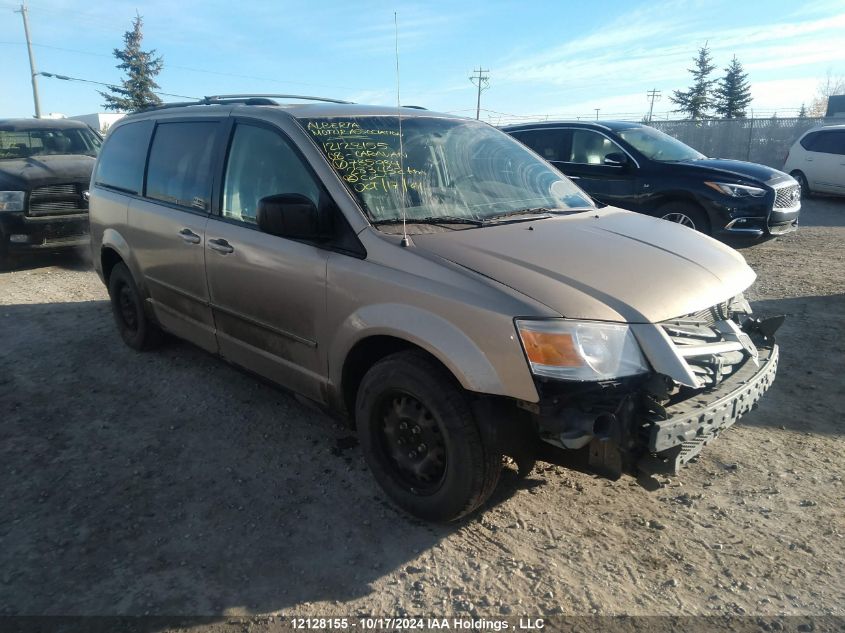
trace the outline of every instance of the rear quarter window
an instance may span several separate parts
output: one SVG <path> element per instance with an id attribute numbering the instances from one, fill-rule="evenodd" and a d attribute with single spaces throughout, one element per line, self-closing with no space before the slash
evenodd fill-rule
<path id="1" fill-rule="evenodd" d="M 139 194 L 142 187 L 144 167 L 153 121 L 141 121 L 136 123 L 127 123 L 113 130 L 106 140 L 101 152 L 93 180 L 96 185 L 102 186 L 133 194 Z"/>
<path id="2" fill-rule="evenodd" d="M 829 131 L 822 131 L 814 133 L 808 145 L 804 145 L 803 140 L 802 143 L 807 150 L 815 152 L 831 154 L 845 155 L 845 131 L 839 130 L 831 130 Z"/>

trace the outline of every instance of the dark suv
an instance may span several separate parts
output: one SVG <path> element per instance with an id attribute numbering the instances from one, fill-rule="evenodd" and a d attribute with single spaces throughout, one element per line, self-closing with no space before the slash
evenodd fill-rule
<path id="1" fill-rule="evenodd" d="M 85 124 L 75 121 L 48 119 L 0 119 L 0 267 L 6 264 L 13 253 L 41 250 L 52 250 L 88 244 L 88 187 L 97 152 L 101 144 L 101 137 Z"/>
<path id="2" fill-rule="evenodd" d="M 800 186 L 790 175 L 762 165 L 734 160 L 708 158 L 685 144 L 651 127 L 637 123 L 604 121 L 578 122 L 548 122 L 508 126 L 503 129 L 539 154 L 576 182 L 598 202 L 652 215 L 680 223 L 718 238 L 741 237 L 756 239 L 786 233 L 796 228 L 800 211 Z"/>

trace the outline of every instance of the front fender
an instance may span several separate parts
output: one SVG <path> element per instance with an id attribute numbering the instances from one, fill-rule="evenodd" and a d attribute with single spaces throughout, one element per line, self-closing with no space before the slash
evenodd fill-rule
<path id="1" fill-rule="evenodd" d="M 331 384 L 339 387 L 342 381 L 343 365 L 349 353 L 358 342 L 373 336 L 389 336 L 407 341 L 429 352 L 447 367 L 466 390 L 480 393 L 507 396 L 535 402 L 538 396 L 526 365 L 524 380 L 518 381 L 506 380 L 471 337 L 447 320 L 431 312 L 411 305 L 388 303 L 362 307 L 347 317 L 338 330 L 329 351 L 329 371 Z M 510 362 L 509 373 L 513 374 L 513 362 L 524 360 L 516 357 Z"/>

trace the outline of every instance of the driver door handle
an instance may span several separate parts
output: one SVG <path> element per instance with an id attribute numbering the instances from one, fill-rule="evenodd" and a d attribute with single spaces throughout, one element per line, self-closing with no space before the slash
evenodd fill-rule
<path id="1" fill-rule="evenodd" d="M 179 236 L 187 243 L 193 244 L 197 244 L 201 242 L 201 237 L 192 231 L 188 228 L 184 228 L 179 231 Z"/>
<path id="2" fill-rule="evenodd" d="M 212 239 L 207 241 L 210 248 L 216 251 L 224 254 L 228 254 L 234 252 L 234 248 L 229 244 L 227 240 L 220 238 Z"/>

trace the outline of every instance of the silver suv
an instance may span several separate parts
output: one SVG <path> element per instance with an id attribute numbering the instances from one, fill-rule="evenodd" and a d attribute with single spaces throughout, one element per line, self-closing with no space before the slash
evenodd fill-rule
<path id="1" fill-rule="evenodd" d="M 496 486 L 506 454 L 528 472 L 539 449 L 552 446 L 584 457 L 592 468 L 615 478 L 626 472 L 673 472 L 753 406 L 774 379 L 779 352 L 772 338 L 780 319 L 756 320 L 742 294 L 756 277 L 737 252 L 688 228 L 611 207 L 596 208 L 586 194 L 543 159 L 507 135 L 483 123 L 417 109 L 393 109 L 332 102 L 281 105 L 269 98 L 238 95 L 162 107 L 126 117 L 110 130 L 92 176 L 90 210 L 92 247 L 97 270 L 108 287 L 118 329 L 126 344 L 140 351 L 156 346 L 166 330 L 346 417 L 355 428 L 374 476 L 391 498 L 411 513 L 432 520 L 456 520 L 481 506 Z"/>

